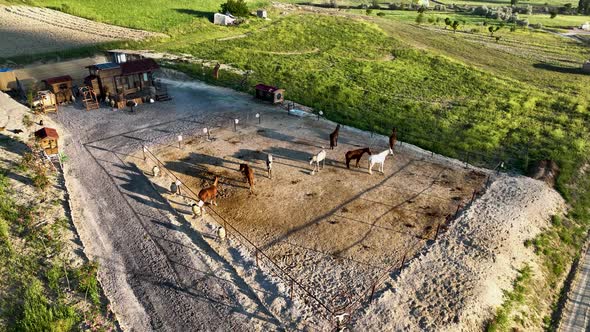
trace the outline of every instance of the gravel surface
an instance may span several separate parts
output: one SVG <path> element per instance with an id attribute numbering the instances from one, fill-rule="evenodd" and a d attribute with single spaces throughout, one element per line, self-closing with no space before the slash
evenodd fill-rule
<path id="1" fill-rule="evenodd" d="M 125 110 L 114 111 L 103 109 L 88 112 L 79 107 L 63 107 L 56 118 L 68 134 L 65 138 L 65 152 L 70 159 L 66 172 L 80 235 L 88 255 L 100 262 L 99 276 L 105 292 L 113 303 L 113 309 L 124 328 L 131 330 L 147 330 L 154 329 L 170 331 L 205 330 L 281 330 L 281 324 L 262 304 L 256 295 L 227 262 L 213 251 L 202 238 L 179 220 L 176 214 L 153 188 L 139 170 L 123 161 L 124 156 L 140 147 L 142 140 L 166 142 L 178 133 L 200 125 L 201 121 L 207 121 L 211 114 L 222 113 L 228 109 L 239 110 L 251 107 L 251 100 L 224 89 L 194 85 L 197 89 L 183 88 L 182 84 L 170 89 L 174 98 L 162 111 L 163 104 L 141 105 L 133 114 Z M 192 108 L 177 108 L 175 113 L 175 102 L 184 105 L 193 104 Z"/>

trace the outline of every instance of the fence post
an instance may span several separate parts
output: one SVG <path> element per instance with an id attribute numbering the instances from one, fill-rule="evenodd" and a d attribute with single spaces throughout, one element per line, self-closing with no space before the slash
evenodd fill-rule
<path id="1" fill-rule="evenodd" d="M 456 217 L 461 207 L 461 203 L 459 203 L 456 210 L 455 214 L 455 218 Z"/>
<path id="2" fill-rule="evenodd" d="M 400 268 L 400 270 L 403 269 L 404 264 L 405 264 L 406 259 L 406 255 L 405 253 L 402 259 L 402 262 Z"/>
<path id="3" fill-rule="evenodd" d="M 376 286 L 375 282 L 372 287 L 371 293 L 370 296 L 369 303 L 372 303 L 373 298 Z"/>
<path id="4" fill-rule="evenodd" d="M 256 262 L 256 266 L 259 267 L 258 256 L 258 251 L 259 250 L 255 249 L 255 256 Z"/>
<path id="5" fill-rule="evenodd" d="M 475 198 L 477 193 L 476 189 L 474 189 L 471 200 L 471 204 L 472 204 Z"/>
<path id="6" fill-rule="evenodd" d="M 437 240 L 441 224 L 440 221 L 437 226 L 435 235 L 434 240 L 435 241 Z"/>
<path id="7" fill-rule="evenodd" d="M 293 302 L 293 282 L 291 279 L 290 284 L 290 297 Z"/>

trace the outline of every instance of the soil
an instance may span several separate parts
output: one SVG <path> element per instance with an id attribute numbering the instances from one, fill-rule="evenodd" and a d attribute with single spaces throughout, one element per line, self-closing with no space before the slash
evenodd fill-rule
<path id="1" fill-rule="evenodd" d="M 120 27 L 93 21 L 70 15 L 52 9 L 24 6 L 0 6 L 0 34 L 2 38 L 0 42 L 0 58 L 64 50 L 64 49 L 80 47 L 117 40 L 140 40 L 148 38 L 166 36 L 162 34 Z"/>

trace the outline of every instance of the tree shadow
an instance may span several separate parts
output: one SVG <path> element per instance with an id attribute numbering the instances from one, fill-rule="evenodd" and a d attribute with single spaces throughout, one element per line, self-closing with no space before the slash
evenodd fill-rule
<path id="1" fill-rule="evenodd" d="M 537 64 L 533 64 L 533 67 L 540 69 L 557 72 L 561 73 L 570 74 L 589 75 L 589 73 L 585 73 L 582 69 L 581 67 L 569 67 L 559 66 L 547 63 L 535 63 Z"/>
<path id="2" fill-rule="evenodd" d="M 214 12 L 199 11 L 197 10 L 182 8 L 175 8 L 174 10 L 179 13 L 190 15 L 195 17 L 204 18 L 211 22 L 213 22 L 214 16 Z"/>

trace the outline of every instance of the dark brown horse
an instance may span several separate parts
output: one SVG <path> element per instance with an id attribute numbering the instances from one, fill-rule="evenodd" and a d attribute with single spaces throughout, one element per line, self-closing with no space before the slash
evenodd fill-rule
<path id="1" fill-rule="evenodd" d="M 334 149 L 335 146 L 337 146 L 338 137 L 339 133 L 340 125 L 339 123 L 336 128 L 330 135 L 330 148 L 333 149 Z"/>
<path id="2" fill-rule="evenodd" d="M 366 148 L 348 151 L 345 155 L 346 163 L 347 168 L 350 168 L 349 164 L 351 160 L 356 159 L 356 166 L 358 169 L 360 160 L 361 159 L 364 153 L 369 153 L 367 154 L 371 155 L 370 149 L 368 147 Z"/>
<path id="3" fill-rule="evenodd" d="M 389 145 L 391 150 L 395 150 L 394 149 L 397 139 L 397 128 L 395 127 L 393 127 L 392 132 L 389 138 Z"/>
<path id="4" fill-rule="evenodd" d="M 250 191 L 252 194 L 254 182 L 254 173 L 252 169 L 249 165 L 245 164 L 240 164 L 240 169 L 239 167 L 240 172 L 242 172 L 246 179 L 249 184 L 250 188 Z"/>

